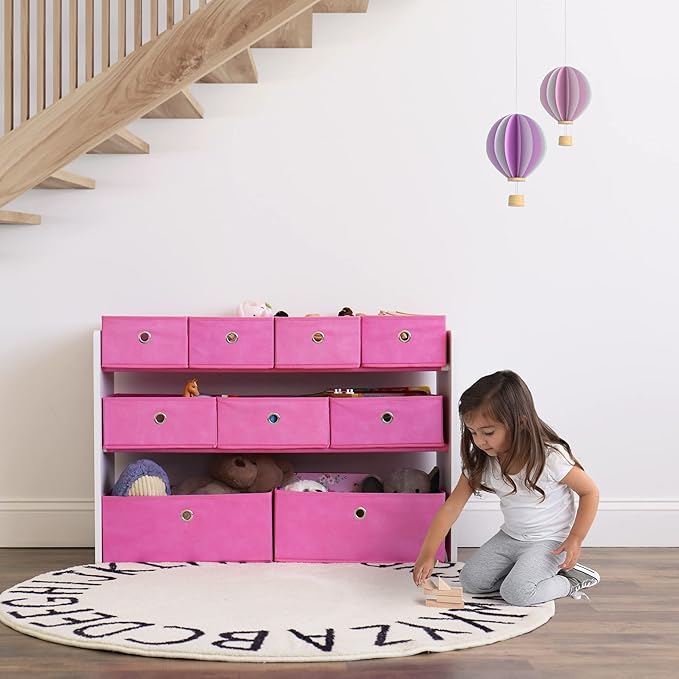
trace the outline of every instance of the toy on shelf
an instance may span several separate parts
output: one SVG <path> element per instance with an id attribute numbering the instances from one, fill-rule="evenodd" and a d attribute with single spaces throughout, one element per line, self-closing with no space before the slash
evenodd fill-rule
<path id="1" fill-rule="evenodd" d="M 438 582 L 436 586 L 432 580 L 427 580 L 424 585 L 425 597 L 430 596 L 430 598 L 425 598 L 425 605 L 431 607 L 436 607 L 452 609 L 464 609 L 464 604 L 463 591 L 461 587 L 452 587 L 446 583 L 444 579 L 438 576 Z"/>
<path id="2" fill-rule="evenodd" d="M 245 317 L 272 317 L 274 314 L 271 305 L 267 302 L 246 300 L 239 305 L 238 310 L 238 316 Z"/>
<path id="3" fill-rule="evenodd" d="M 435 466 L 429 474 L 421 470 L 410 468 L 402 468 L 394 470 L 389 476 L 384 483 L 376 476 L 369 476 L 364 479 L 361 485 L 361 492 L 411 493 L 434 493 L 439 492 L 440 480 L 440 473 L 439 468 Z"/>
<path id="4" fill-rule="evenodd" d="M 198 388 L 197 378 L 192 378 L 185 383 L 183 395 L 185 397 L 196 397 L 201 395 Z"/>
<path id="5" fill-rule="evenodd" d="M 282 487 L 282 490 L 302 492 L 328 492 L 328 488 L 321 483 L 310 479 L 300 479 L 288 483 Z"/>
<path id="6" fill-rule="evenodd" d="M 165 471 L 154 461 L 147 459 L 141 459 L 130 464 L 123 470 L 111 491 L 111 495 L 118 496 L 162 496 L 171 495 L 169 479 Z"/>

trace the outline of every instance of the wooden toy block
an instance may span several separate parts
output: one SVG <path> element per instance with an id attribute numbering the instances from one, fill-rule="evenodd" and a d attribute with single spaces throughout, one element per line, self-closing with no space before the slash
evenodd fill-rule
<path id="1" fill-rule="evenodd" d="M 433 599 L 427 599 L 424 604 L 429 607 L 437 607 L 451 609 L 464 609 L 465 605 L 463 601 L 455 602 L 440 602 Z"/>
<path id="2" fill-rule="evenodd" d="M 460 609 L 464 608 L 464 604 L 463 591 L 461 587 L 452 587 L 439 576 L 436 586 L 432 580 L 428 580 L 424 585 L 425 596 L 433 594 L 433 598 L 429 598 L 425 599 L 425 606 L 435 607 Z"/>

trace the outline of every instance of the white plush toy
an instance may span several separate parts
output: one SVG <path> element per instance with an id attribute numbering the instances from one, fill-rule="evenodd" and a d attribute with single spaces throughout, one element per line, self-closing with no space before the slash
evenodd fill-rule
<path id="1" fill-rule="evenodd" d="M 238 315 L 242 317 L 270 317 L 274 315 L 271 305 L 266 302 L 252 301 L 247 300 L 241 303 L 238 308 Z"/>
<path id="2" fill-rule="evenodd" d="M 327 492 L 327 488 L 322 484 L 316 481 L 303 479 L 295 481 L 283 486 L 283 490 L 305 492 Z"/>

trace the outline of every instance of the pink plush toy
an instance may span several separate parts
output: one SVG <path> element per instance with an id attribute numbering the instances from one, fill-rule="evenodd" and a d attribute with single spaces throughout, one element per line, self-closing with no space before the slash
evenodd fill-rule
<path id="1" fill-rule="evenodd" d="M 241 303 L 238 308 L 238 315 L 242 317 L 270 317 L 274 315 L 273 310 L 270 304 L 266 302 L 252 301 L 248 300 Z"/>

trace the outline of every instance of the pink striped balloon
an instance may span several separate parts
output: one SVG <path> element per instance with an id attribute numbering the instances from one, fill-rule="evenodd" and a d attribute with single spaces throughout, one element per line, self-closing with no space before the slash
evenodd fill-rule
<path id="1" fill-rule="evenodd" d="M 505 116 L 497 121 L 492 127 L 488 135 L 486 145 L 487 154 L 492 164 L 504 175 L 510 180 L 523 180 L 532 172 L 542 159 L 544 154 L 544 137 L 540 127 L 531 117 L 517 113 Z"/>
<path id="2" fill-rule="evenodd" d="M 579 117 L 591 100 L 591 90 L 585 75 L 577 69 L 567 66 L 563 66 L 554 69 L 546 75 L 541 84 L 540 93 L 541 102 L 546 111 L 560 124 L 570 124 Z M 569 136 L 560 137 L 560 145 L 571 145 L 573 139 Z"/>

